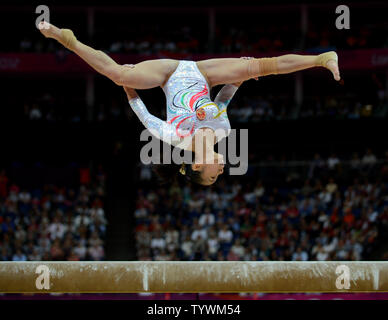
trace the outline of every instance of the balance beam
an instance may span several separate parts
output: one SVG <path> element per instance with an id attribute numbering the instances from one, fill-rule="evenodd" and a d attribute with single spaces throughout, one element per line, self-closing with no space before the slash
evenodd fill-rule
<path id="1" fill-rule="evenodd" d="M 197 293 L 202 292 L 215 293 L 256 292 L 388 292 L 388 262 L 141 262 L 43 262 L 0 262 L 0 292 L 5 293 L 136 293 L 144 292 L 155 293 Z"/>

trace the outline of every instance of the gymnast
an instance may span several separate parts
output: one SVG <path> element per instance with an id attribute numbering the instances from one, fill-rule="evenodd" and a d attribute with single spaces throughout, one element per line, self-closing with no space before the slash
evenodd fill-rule
<path id="1" fill-rule="evenodd" d="M 273 74 L 285 74 L 315 67 L 324 67 L 331 71 L 335 80 L 339 81 L 340 77 L 337 54 L 333 51 L 327 52 L 317 55 L 302 55 L 290 54 L 268 58 L 224 58 L 203 60 L 198 62 L 169 59 L 161 59 L 144 61 L 135 65 L 120 65 L 103 52 L 92 48 L 78 41 L 70 29 L 60 29 L 44 21 L 39 24 L 39 29 L 45 37 L 55 39 L 65 47 L 74 52 L 98 72 L 112 80 L 116 84 L 124 87 L 130 106 L 145 126 L 156 136 L 164 141 L 194 153 L 194 161 L 190 164 L 159 165 L 157 172 L 162 179 L 171 181 L 182 174 L 187 180 L 203 185 L 210 185 L 214 183 L 219 175 L 223 173 L 224 163 L 223 156 L 214 151 L 214 145 L 230 132 L 230 126 L 226 112 L 228 104 L 242 82 L 250 79 Z M 167 104 L 167 121 L 163 121 L 150 114 L 134 89 L 148 89 L 161 86 L 166 96 Z M 210 98 L 210 88 L 221 84 L 225 84 L 213 102 Z M 196 148 L 196 144 L 202 146 Z"/>

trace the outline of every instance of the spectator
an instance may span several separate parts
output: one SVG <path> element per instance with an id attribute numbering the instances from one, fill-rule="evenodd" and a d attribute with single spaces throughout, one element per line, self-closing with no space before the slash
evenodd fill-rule
<path id="1" fill-rule="evenodd" d="M 158 229 L 158 231 L 156 231 L 154 236 L 151 241 L 151 248 L 154 249 L 159 249 L 161 250 L 166 248 L 166 242 L 164 238 L 163 238 L 161 233 Z"/>
<path id="2" fill-rule="evenodd" d="M 63 223 L 60 222 L 60 218 L 59 217 L 55 217 L 53 221 L 48 228 L 48 233 L 49 231 L 51 240 L 54 240 L 58 238 L 61 239 L 63 238 L 65 231 L 66 233 L 66 228 Z"/>
<path id="3" fill-rule="evenodd" d="M 326 190 L 331 194 L 332 194 L 337 191 L 338 187 L 336 183 L 335 183 L 333 178 L 331 178 L 330 177 L 329 182 L 326 186 Z"/>
<path id="4" fill-rule="evenodd" d="M 34 248 L 32 252 L 28 256 L 28 260 L 31 261 L 41 261 L 42 259 L 42 257 L 37 248 Z"/>
<path id="5" fill-rule="evenodd" d="M 376 156 L 373 154 L 371 149 L 367 149 L 366 153 L 363 157 L 361 161 L 362 165 L 365 167 L 370 168 L 374 166 L 376 164 L 377 160 Z"/>
<path id="6" fill-rule="evenodd" d="M 42 117 L 42 113 L 37 104 L 34 104 L 32 107 L 31 112 L 30 110 L 29 118 L 32 120 L 40 120 Z"/>
<path id="7" fill-rule="evenodd" d="M 95 244 L 100 245 L 102 244 L 102 240 L 98 237 L 98 233 L 95 231 L 94 231 L 88 241 L 89 246 L 94 246 Z"/>
<path id="8" fill-rule="evenodd" d="M 207 233 L 206 229 L 201 229 L 200 225 L 197 225 L 191 236 L 191 240 L 195 242 L 196 241 L 200 238 L 204 240 L 208 239 L 207 238 Z"/>
<path id="9" fill-rule="evenodd" d="M 222 228 L 219 232 L 218 234 L 218 238 L 221 243 L 225 243 L 227 244 L 231 243 L 233 239 L 233 235 L 232 231 L 228 229 L 227 225 L 224 224 Z"/>
<path id="10" fill-rule="evenodd" d="M 292 256 L 292 261 L 307 261 L 308 259 L 308 255 L 306 251 L 303 251 L 301 247 L 298 247 L 296 251 Z"/>
<path id="11" fill-rule="evenodd" d="M 86 211 L 79 207 L 77 210 L 79 213 L 79 214 L 74 220 L 74 227 L 77 229 L 81 227 L 82 226 L 88 227 L 91 222 L 90 218 L 86 216 Z"/>
<path id="12" fill-rule="evenodd" d="M 231 252 L 233 252 L 236 256 L 239 259 L 237 260 L 242 260 L 245 254 L 245 250 L 244 246 L 242 246 L 240 239 L 236 239 L 236 240 L 232 247 L 231 248 Z"/>
<path id="13" fill-rule="evenodd" d="M 199 221 L 199 225 L 202 227 L 208 227 L 214 225 L 215 221 L 215 219 L 214 215 L 210 212 L 210 208 L 208 207 L 205 208 L 205 213 L 201 215 Z"/>
<path id="14" fill-rule="evenodd" d="M 88 254 L 91 260 L 98 261 L 104 260 L 103 259 L 104 255 L 105 255 L 104 250 L 102 246 L 96 243 L 88 249 Z"/>
<path id="15" fill-rule="evenodd" d="M 194 251 L 194 246 L 193 242 L 189 236 L 187 236 L 185 240 L 182 244 L 181 247 L 181 251 L 182 249 L 184 259 L 189 259 L 193 253 Z"/>
<path id="16" fill-rule="evenodd" d="M 50 250 L 50 254 L 53 260 L 63 260 L 64 258 L 64 252 L 60 244 L 60 239 L 58 238 L 57 237 L 54 241 L 53 245 L 52 245 Z"/>
<path id="17" fill-rule="evenodd" d="M 211 232 L 210 236 L 207 242 L 208 246 L 208 251 L 210 255 L 214 257 L 217 253 L 219 249 L 219 242 L 217 238 L 215 231 Z"/>
<path id="18" fill-rule="evenodd" d="M 25 254 L 24 255 L 20 249 L 17 249 L 15 253 L 12 257 L 12 261 L 17 261 L 15 262 L 22 261 L 27 261 L 27 258 Z"/>
<path id="19" fill-rule="evenodd" d="M 327 163 L 329 170 L 333 170 L 337 168 L 336 167 L 340 164 L 340 160 L 339 159 L 334 152 L 329 158 L 328 157 Z"/>
<path id="20" fill-rule="evenodd" d="M 67 261 L 80 261 L 80 259 L 78 255 L 76 254 L 75 250 L 71 250 L 71 252 L 67 259 Z"/>
<path id="21" fill-rule="evenodd" d="M 86 260 L 87 248 L 80 242 L 78 242 L 76 247 L 74 248 L 73 253 L 76 254 L 79 260 Z"/>
<path id="22" fill-rule="evenodd" d="M 315 255 L 317 261 L 327 261 L 329 257 L 329 255 L 327 251 L 326 253 L 321 243 L 319 243 L 313 248 L 312 253 L 314 255 Z"/>

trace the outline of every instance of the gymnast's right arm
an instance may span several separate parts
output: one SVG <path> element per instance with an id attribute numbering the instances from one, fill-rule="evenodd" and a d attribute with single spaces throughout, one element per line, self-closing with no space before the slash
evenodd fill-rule
<path id="1" fill-rule="evenodd" d="M 139 119 L 143 124 L 154 136 L 163 141 L 169 144 L 176 146 L 182 142 L 181 138 L 177 136 L 175 127 L 168 123 L 150 114 L 145 105 L 133 88 L 123 87 L 127 95 L 128 101 L 132 109 Z"/>

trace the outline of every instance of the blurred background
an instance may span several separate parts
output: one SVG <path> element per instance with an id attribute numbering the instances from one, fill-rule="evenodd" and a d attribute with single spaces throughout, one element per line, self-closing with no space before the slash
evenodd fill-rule
<path id="1" fill-rule="evenodd" d="M 279 1 L 274 4 L 239 3 L 224 5 L 201 4 L 197 6 L 132 2 L 126 5 L 49 5 L 51 22 L 59 27 L 72 29 L 79 40 L 108 54 L 119 63 L 137 63 L 144 60 L 163 58 L 198 60 L 215 57 L 274 56 L 289 53 L 316 54 L 331 50 L 338 52 L 342 81 L 337 84 L 327 70 L 313 69 L 288 75 L 274 76 L 248 81 L 242 85 L 227 110 L 232 128 L 247 128 L 249 132 L 249 169 L 245 176 L 224 176 L 211 188 L 192 185 L 159 186 L 150 167 L 139 162 L 141 123 L 130 110 L 123 89 L 92 70 L 79 58 L 53 40 L 45 39 L 35 27 L 35 5 L 16 6 L 0 4 L 2 30 L 10 30 L 3 34 L 0 49 L 1 106 L 0 115 L 0 261 L 53 260 L 81 261 L 85 260 L 276 261 L 388 260 L 388 151 L 387 133 L 388 117 L 388 4 L 384 2 L 349 2 L 350 29 L 337 30 L 335 23 L 337 3 L 306 3 L 302 5 Z M 165 119 L 165 98 L 161 89 L 139 90 L 140 96 L 154 115 Z M 242 295 L 243 298 L 271 298 L 271 295 Z M 17 27 L 9 28 L 17 17 Z M 217 86 L 212 93 L 213 98 L 218 91 Z"/>

